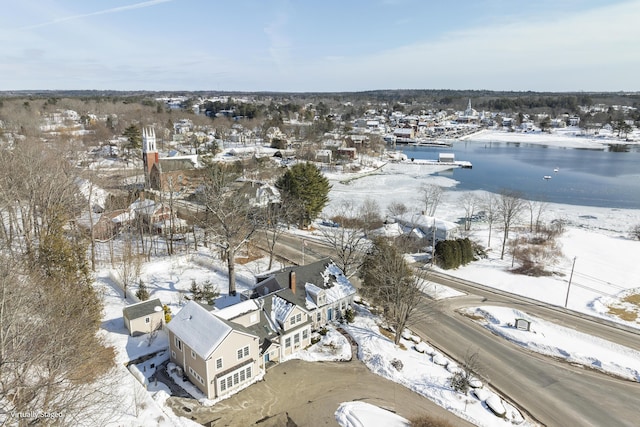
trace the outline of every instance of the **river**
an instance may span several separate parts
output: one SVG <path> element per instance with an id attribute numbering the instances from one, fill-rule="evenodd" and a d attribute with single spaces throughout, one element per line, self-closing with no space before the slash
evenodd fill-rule
<path id="1" fill-rule="evenodd" d="M 427 147 L 409 146 L 399 147 L 409 158 L 422 159 L 437 159 L 440 152 L 454 153 L 456 160 L 471 161 L 473 169 L 452 169 L 438 174 L 458 181 L 455 190 L 482 190 L 497 192 L 506 189 L 518 191 L 526 198 L 548 202 L 587 206 L 640 209 L 640 146 L 608 147 L 601 149 L 580 149 L 511 142 L 476 142 L 468 140 L 453 143 L 453 147 Z"/>

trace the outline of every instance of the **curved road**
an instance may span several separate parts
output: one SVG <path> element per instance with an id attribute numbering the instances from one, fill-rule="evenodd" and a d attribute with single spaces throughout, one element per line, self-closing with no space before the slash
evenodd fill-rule
<path id="1" fill-rule="evenodd" d="M 640 422 L 637 410 L 640 406 L 640 384 L 611 377 L 602 373 L 575 366 L 527 351 L 495 335 L 469 319 L 457 313 L 455 309 L 466 306 L 493 305 L 509 306 L 556 323 L 636 349 L 640 351 L 640 331 L 603 320 L 506 293 L 439 273 L 433 273 L 430 280 L 466 292 L 467 296 L 448 299 L 441 303 L 429 322 L 419 321 L 410 327 L 455 359 L 462 361 L 469 350 L 478 352 L 482 376 L 486 378 L 493 387 L 518 405 L 538 422 L 548 426 L 638 426 Z M 286 235 L 282 240 L 279 250 L 288 259 L 301 258 L 302 237 Z M 305 263 L 331 254 L 331 249 L 322 244 L 307 241 Z M 434 311 L 433 303 L 425 299 L 421 311 Z"/>

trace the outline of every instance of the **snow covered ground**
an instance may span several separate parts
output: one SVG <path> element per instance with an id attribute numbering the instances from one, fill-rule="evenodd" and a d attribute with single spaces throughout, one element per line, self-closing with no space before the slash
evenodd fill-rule
<path id="1" fill-rule="evenodd" d="M 564 360 L 570 363 L 576 364 L 634 381 L 640 382 L 640 352 L 623 346 L 552 323 L 512 308 L 489 306 L 463 309 L 462 311 L 494 333 L 529 350 Z M 524 319 L 530 322 L 530 331 L 515 328 L 515 319 Z"/>
<path id="2" fill-rule="evenodd" d="M 640 293 L 640 265 L 637 261 L 640 242 L 628 239 L 630 225 L 640 224 L 640 210 L 612 209 L 549 204 L 545 214 L 545 220 L 564 219 L 568 230 L 560 239 L 564 256 L 554 269 L 559 274 L 541 278 L 517 276 L 509 272 L 511 259 L 499 260 L 500 231 L 494 230 L 491 239 L 492 243 L 488 258 L 446 273 L 557 305 L 564 305 L 571 268 L 575 262 L 568 305 L 571 309 L 620 321 L 609 313 L 609 307 L 619 304 L 631 309 L 622 299 L 630 294 Z M 374 372 L 420 393 L 460 416 L 478 425 L 500 426 L 523 422 L 518 411 L 490 390 L 464 395 L 453 391 L 447 382 L 456 366 L 442 355 L 430 353 L 433 349 L 425 343 L 417 344 L 409 339 L 403 339 L 404 350 L 396 347 L 380 333 L 377 319 L 364 310 L 360 310 L 354 324 L 344 326 L 360 345 L 358 357 Z M 152 369 L 166 359 L 167 337 L 161 333 L 151 344 L 145 337 L 129 338 L 122 321 L 123 298 L 112 271 L 102 270 L 96 273 L 96 283 L 104 296 L 105 306 L 102 332 L 106 341 L 116 348 L 118 388 L 121 412 L 113 415 L 112 425 L 194 425 L 190 420 L 178 418 L 163 404 L 170 392 L 161 385 L 148 380 Z M 226 266 L 207 248 L 199 248 L 198 252 L 154 259 L 143 266 L 140 277 L 148 287 L 152 298 L 157 297 L 170 306 L 174 315 L 178 312 L 193 281 L 201 284 L 208 280 L 219 288 L 221 295 L 215 305 L 222 307 L 238 302 L 240 298 L 227 296 Z M 377 201 L 383 211 L 391 202 L 413 200 L 421 183 L 433 183 L 454 188 L 455 180 L 428 175 L 437 167 L 392 165 L 376 172 L 360 171 L 357 176 L 331 175 L 330 208 L 343 200 L 362 202 L 368 197 Z M 562 344 L 555 347 L 557 352 L 565 352 L 580 363 L 638 379 L 637 356 L 630 355 L 624 362 L 612 356 L 621 352 L 606 344 L 565 331 Z M 351 355 L 350 345 L 337 331 L 330 329 L 321 341 L 296 356 L 306 360 L 342 360 Z M 377 410 L 346 402 L 335 414 L 342 426 L 379 425 L 369 423 L 367 419 L 381 420 Z M 461 192 L 448 191 L 435 214 L 442 219 L 455 221 L 464 215 L 460 202 Z M 539 319 L 533 319 L 533 331 L 524 338 L 506 337 L 534 349 L 542 346 L 534 343 L 536 336 L 550 337 L 561 333 L 558 328 Z M 254 275 L 266 271 L 266 260 L 262 259 L 238 266 L 238 293 L 255 284 Z M 506 326 L 517 315 L 528 318 L 525 314 L 507 310 L 505 314 L 483 306 L 486 317 L 497 330 L 515 332 Z M 137 368 L 147 380 L 148 393 L 123 364 L 149 354 L 157 355 Z M 470 237 L 486 245 L 489 227 L 482 223 L 473 223 Z M 455 297 L 456 291 L 435 287 L 424 291 L 440 298 Z M 503 405 L 509 421 L 493 416 L 487 402 Z M 602 352 L 591 349 L 585 351 L 585 340 L 597 347 L 603 347 Z M 563 145 L 570 146 L 579 137 L 567 135 Z M 486 132 L 482 137 L 495 141 L 498 136 Z M 392 365 L 393 360 L 403 362 L 400 371 Z M 523 134 L 523 138 L 538 139 L 539 135 Z M 625 322 L 637 328 L 640 324 L 636 320 Z M 580 353 L 598 355 L 580 359 Z"/>
<path id="3" fill-rule="evenodd" d="M 346 402 L 340 405 L 336 413 L 336 419 L 341 427 L 361 427 L 374 426 L 397 427 L 409 427 L 409 421 L 398 415 L 368 403 L 355 401 L 357 402 Z"/>
<path id="4" fill-rule="evenodd" d="M 380 330 L 380 319 L 370 313 L 365 306 L 356 305 L 356 317 L 354 323 L 343 325 L 344 329 L 355 339 L 359 346 L 358 358 L 364 362 L 371 371 L 406 387 L 428 398 L 461 418 L 479 426 L 508 426 L 515 425 L 530 426 L 535 425 L 525 420 L 516 408 L 478 381 L 478 390 L 482 388 L 481 399 L 471 392 L 464 394 L 456 391 L 449 385 L 449 379 L 459 368 L 455 362 L 449 359 L 418 337 L 405 330 L 400 346 L 396 346 L 391 340 L 383 335 Z M 496 416 L 489 408 L 486 402 L 491 396 L 504 407 L 504 418 Z M 373 426 L 380 424 L 362 424 Z"/>

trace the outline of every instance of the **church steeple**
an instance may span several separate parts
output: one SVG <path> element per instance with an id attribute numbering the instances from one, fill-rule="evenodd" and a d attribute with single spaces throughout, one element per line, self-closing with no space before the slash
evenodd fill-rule
<path id="1" fill-rule="evenodd" d="M 145 178 L 145 183 L 148 188 L 150 185 L 150 174 L 154 164 L 159 164 L 159 153 L 157 152 L 155 131 L 153 127 L 145 128 L 143 126 L 142 133 L 142 145 L 143 159 Z"/>

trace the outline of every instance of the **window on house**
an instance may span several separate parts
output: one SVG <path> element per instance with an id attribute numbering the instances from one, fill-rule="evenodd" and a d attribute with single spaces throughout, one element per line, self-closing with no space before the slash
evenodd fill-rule
<path id="1" fill-rule="evenodd" d="M 294 337 L 294 344 L 298 345 L 300 342 L 300 338 L 299 334 L 295 334 Z"/>
<path id="2" fill-rule="evenodd" d="M 303 340 L 307 340 L 308 338 L 308 331 L 309 333 L 308 329 L 306 329 L 302 331 L 302 338 Z"/>
<path id="3" fill-rule="evenodd" d="M 249 355 L 249 346 L 245 346 L 243 350 L 243 353 L 244 357 L 250 356 Z"/>
<path id="4" fill-rule="evenodd" d="M 317 314 L 317 322 L 321 322 L 322 318 L 322 315 L 320 311 Z"/>
<path id="5" fill-rule="evenodd" d="M 146 317 L 145 319 L 145 323 L 148 324 L 150 323 L 150 317 Z"/>
<path id="6" fill-rule="evenodd" d="M 233 384 L 236 385 L 239 383 L 239 372 L 238 374 L 237 372 L 233 374 Z"/>
<path id="7" fill-rule="evenodd" d="M 251 372 L 252 374 L 251 367 L 247 367 L 245 371 L 246 371 L 246 375 L 247 379 L 251 378 Z"/>
<path id="8" fill-rule="evenodd" d="M 299 322 L 301 322 L 302 318 L 301 319 L 301 315 L 299 312 L 296 316 L 296 320 L 297 324 Z"/>
<path id="9" fill-rule="evenodd" d="M 179 337 L 175 337 L 175 346 L 180 350 L 182 350 L 182 344 L 180 340 L 180 339 L 177 338 Z"/>
<path id="10" fill-rule="evenodd" d="M 172 358 L 176 359 L 174 358 L 176 358 L 176 354 L 175 351 L 172 350 L 171 354 Z"/>
<path id="11" fill-rule="evenodd" d="M 242 359 L 243 354 L 243 350 L 242 349 L 238 349 L 237 352 L 237 359 Z"/>
<path id="12" fill-rule="evenodd" d="M 290 319 L 290 324 L 293 325 L 295 324 L 295 316 L 292 316 Z"/>
<path id="13" fill-rule="evenodd" d="M 224 378 L 220 383 L 220 389 L 221 391 L 225 391 L 226 389 L 226 382 Z"/>
<path id="14" fill-rule="evenodd" d="M 240 374 L 240 381 L 243 382 L 245 381 L 245 371 L 243 370 L 241 370 L 239 374 Z"/>
<path id="15" fill-rule="evenodd" d="M 218 358 L 216 361 L 216 369 L 221 369 L 223 365 L 223 361 L 222 358 Z"/>
<path id="16" fill-rule="evenodd" d="M 231 376 L 230 375 L 227 379 L 227 388 L 231 388 L 233 385 L 233 380 Z"/>
<path id="17" fill-rule="evenodd" d="M 191 354 L 193 359 L 196 359 L 196 353 L 192 350 L 191 349 Z"/>
<path id="18" fill-rule="evenodd" d="M 289 337 L 285 339 L 285 347 L 291 347 L 291 338 Z"/>

